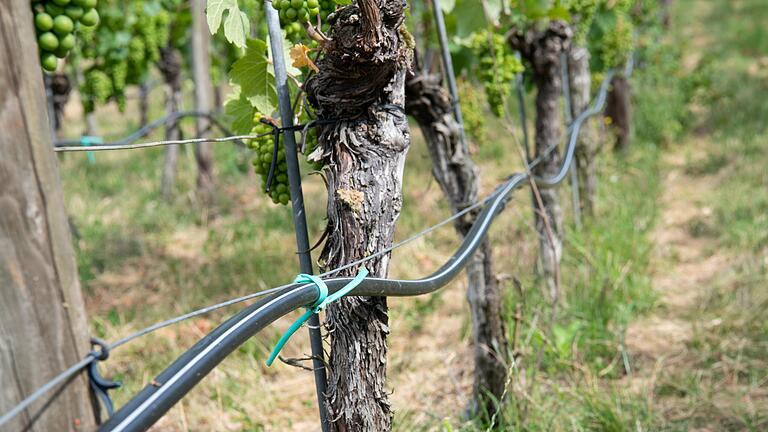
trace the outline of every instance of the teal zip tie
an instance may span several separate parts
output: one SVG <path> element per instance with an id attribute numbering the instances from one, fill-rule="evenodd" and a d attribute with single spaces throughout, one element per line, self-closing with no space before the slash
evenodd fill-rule
<path id="1" fill-rule="evenodd" d="M 328 295 L 328 289 L 323 280 L 318 277 L 313 275 L 303 274 L 298 275 L 293 283 L 313 283 L 318 289 L 319 293 L 317 301 L 313 304 L 289 327 L 279 340 L 272 351 L 265 365 L 271 366 L 284 346 L 293 334 L 314 314 L 318 313 L 322 310 L 329 304 L 339 299 L 347 294 L 360 284 L 368 275 L 368 270 L 363 267 L 359 271 L 356 277 L 345 286 L 334 294 Z"/>
<path id="2" fill-rule="evenodd" d="M 103 139 L 101 137 L 91 136 L 81 136 L 80 144 L 85 147 L 91 146 L 93 143 L 98 145 L 103 143 Z M 93 164 L 96 162 L 94 152 L 86 152 L 89 163 Z"/>

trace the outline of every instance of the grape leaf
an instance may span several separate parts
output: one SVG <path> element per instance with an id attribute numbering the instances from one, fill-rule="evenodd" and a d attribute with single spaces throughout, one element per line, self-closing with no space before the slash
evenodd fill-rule
<path id="1" fill-rule="evenodd" d="M 233 83 L 240 86 L 242 96 L 248 99 L 259 112 L 268 115 L 274 111 L 277 105 L 277 98 L 274 77 L 268 70 L 269 62 L 266 55 L 266 42 L 256 39 L 248 39 L 246 43 L 247 48 L 244 56 L 235 62 L 230 71 L 230 78 Z"/>
<path id="2" fill-rule="evenodd" d="M 308 54 L 310 48 L 300 43 L 293 46 L 290 51 L 290 56 L 293 61 L 292 66 L 299 68 L 304 67 L 308 67 L 314 71 L 319 73 L 319 69 L 309 57 Z"/>
<path id="3" fill-rule="evenodd" d="M 221 26 L 223 19 L 224 23 L 224 33 L 227 40 L 232 43 L 241 48 L 246 47 L 246 38 L 250 31 L 250 24 L 247 15 L 239 9 L 237 0 L 208 0 L 206 10 L 207 20 L 210 32 L 214 34 L 218 31 Z"/>
<path id="4" fill-rule="evenodd" d="M 460 38 L 464 38 L 476 31 L 485 28 L 487 24 L 483 8 L 479 6 L 475 0 L 462 0 L 457 2 L 456 6 L 453 12 L 454 16 L 461 17 L 457 21 L 456 35 Z"/>
<path id="5" fill-rule="evenodd" d="M 250 101 L 237 91 L 232 96 L 225 104 L 225 114 L 231 123 L 231 128 L 234 133 L 244 135 L 249 134 L 253 125 L 254 108 Z"/>
<path id="6" fill-rule="evenodd" d="M 486 0 L 483 4 L 484 11 L 489 21 L 495 25 L 498 25 L 501 17 L 503 8 L 501 0 Z"/>

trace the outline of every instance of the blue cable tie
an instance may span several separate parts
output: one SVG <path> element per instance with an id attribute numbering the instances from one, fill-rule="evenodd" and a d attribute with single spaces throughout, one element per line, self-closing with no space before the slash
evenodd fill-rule
<path id="1" fill-rule="evenodd" d="M 323 280 L 318 277 L 313 275 L 303 274 L 298 275 L 293 283 L 312 283 L 317 287 L 319 292 L 317 301 L 308 307 L 306 311 L 289 327 L 279 340 L 272 351 L 266 363 L 270 367 L 284 346 L 293 334 L 314 314 L 316 314 L 327 307 L 327 305 L 339 299 L 347 294 L 355 288 L 366 278 L 369 273 L 367 269 L 363 267 L 359 271 L 356 277 L 345 286 L 334 294 L 328 295 L 328 289 Z"/>
<path id="2" fill-rule="evenodd" d="M 101 137 L 93 136 L 81 136 L 80 143 L 82 146 L 87 147 L 96 144 L 98 145 L 103 144 L 103 140 Z M 95 156 L 93 152 L 86 152 L 89 163 L 94 164 L 95 162 Z"/>

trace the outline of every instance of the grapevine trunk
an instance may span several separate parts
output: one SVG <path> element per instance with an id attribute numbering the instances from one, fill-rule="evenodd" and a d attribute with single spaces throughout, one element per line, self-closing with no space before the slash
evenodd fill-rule
<path id="1" fill-rule="evenodd" d="M 334 268 L 365 257 L 389 247 L 393 241 L 395 225 L 402 206 L 401 188 L 405 158 L 411 140 L 404 108 L 404 83 L 411 49 L 404 42 L 403 22 L 406 3 L 402 0 L 358 0 L 355 4 L 342 8 L 329 17 L 331 40 L 325 44 L 325 54 L 317 63 L 320 71 L 305 83 L 309 100 L 320 118 L 337 120 L 336 124 L 320 129 L 318 148 L 312 158 L 324 160 L 328 189 L 327 218 L 327 240 L 320 257 L 321 267 Z M 329 380 L 326 401 L 332 423 L 331 429 L 337 431 L 388 431 L 392 426 L 392 413 L 386 388 L 388 317 L 386 297 L 347 297 L 329 306 L 325 324 L 330 334 Z M 365 263 L 372 276 L 386 277 L 390 256 L 386 255 Z M 349 269 L 339 274 L 352 276 L 357 269 Z"/>
<path id="2" fill-rule="evenodd" d="M 451 204 L 453 212 L 457 212 L 476 202 L 479 182 L 478 170 L 461 140 L 460 127 L 453 116 L 450 97 L 441 84 L 440 76 L 430 74 L 422 70 L 417 57 L 406 80 L 407 113 L 416 119 L 424 135 L 432 162 L 432 173 Z M 492 415 L 497 407 L 495 401 L 500 400 L 505 382 L 508 344 L 502 313 L 502 296 L 494 275 L 492 265 L 492 252 L 487 237 L 466 268 L 468 280 L 467 295 L 471 310 L 475 368 L 474 373 L 474 401 L 477 408 Z M 476 220 L 476 213 L 472 212 L 455 221 L 455 228 L 461 236 L 465 236 Z"/>
<path id="3" fill-rule="evenodd" d="M 593 216 L 594 212 L 597 185 L 596 158 L 600 146 L 598 128 L 595 119 L 590 118 L 583 123 L 576 146 L 576 163 L 579 180 L 579 195 L 582 214 L 587 217 Z M 574 46 L 570 50 L 568 56 L 570 79 L 572 117 L 575 118 L 588 108 L 590 102 L 591 82 L 591 75 L 589 67 L 590 54 L 586 47 Z"/>
<path id="4" fill-rule="evenodd" d="M 515 29 L 509 35 L 508 39 L 512 47 L 519 51 L 530 67 L 536 89 L 535 156 L 542 161 L 532 170 L 535 177 L 551 177 L 557 174 L 561 163 L 558 148 L 563 136 L 560 102 L 562 90 L 561 53 L 568 50 L 572 36 L 571 28 L 564 21 L 552 21 L 543 28 L 534 27 L 523 30 Z M 539 267 L 554 302 L 558 296 L 558 268 L 562 254 L 563 219 L 559 196 L 556 188 L 539 189 L 542 208 L 535 204 L 534 209 L 535 224 L 540 244 Z"/>

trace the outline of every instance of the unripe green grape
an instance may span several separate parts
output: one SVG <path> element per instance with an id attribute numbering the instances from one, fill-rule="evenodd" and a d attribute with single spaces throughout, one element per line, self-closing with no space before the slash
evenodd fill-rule
<path id="1" fill-rule="evenodd" d="M 318 0 L 306 0 L 306 4 L 308 8 L 319 8 L 320 4 Z"/>
<path id="2" fill-rule="evenodd" d="M 62 14 L 66 11 L 63 7 L 51 2 L 47 2 L 44 7 L 46 12 L 53 17 L 53 16 L 57 16 Z"/>
<path id="3" fill-rule="evenodd" d="M 61 46 L 60 46 L 55 50 L 53 51 L 54 55 L 58 58 L 63 59 L 69 54 L 70 50 L 65 48 Z"/>
<path id="4" fill-rule="evenodd" d="M 74 5 L 68 5 L 65 9 L 65 14 L 73 20 L 78 20 L 84 15 L 85 11 L 82 7 Z"/>
<path id="5" fill-rule="evenodd" d="M 296 18 L 298 14 L 297 10 L 293 8 L 288 8 L 285 13 L 285 17 L 290 20 L 292 20 Z"/>
<path id="6" fill-rule="evenodd" d="M 307 9 L 303 8 L 301 9 L 300 9 L 298 13 L 298 17 L 299 21 L 303 23 L 308 22 L 309 18 L 309 13 Z"/>
<path id="7" fill-rule="evenodd" d="M 43 32 L 48 32 L 53 28 L 54 24 L 53 18 L 49 14 L 44 12 L 41 12 L 35 15 L 35 24 L 38 31 Z"/>
<path id="8" fill-rule="evenodd" d="M 91 27 L 96 26 L 99 22 L 99 16 L 97 11 L 93 8 L 86 10 L 82 17 L 80 19 L 81 24 L 87 27 Z"/>
<path id="9" fill-rule="evenodd" d="M 304 3 L 304 0 L 291 0 L 290 3 L 292 8 L 297 9 L 297 10 L 303 7 Z"/>
<path id="10" fill-rule="evenodd" d="M 59 41 L 55 34 L 51 32 L 46 32 L 38 35 L 38 41 L 40 49 L 46 51 L 54 51 L 59 45 Z"/>
<path id="11" fill-rule="evenodd" d="M 64 36 L 70 34 L 74 29 L 74 23 L 71 18 L 65 15 L 59 15 L 54 18 L 54 26 L 53 30 L 56 34 L 60 36 Z"/>
<path id="12" fill-rule="evenodd" d="M 54 54 L 48 53 L 43 53 L 41 56 L 41 65 L 43 69 L 49 72 L 54 72 L 57 68 L 58 64 L 58 60 Z"/>
<path id="13" fill-rule="evenodd" d="M 54 3 L 59 6 L 65 6 L 69 4 L 70 2 L 70 0 L 52 0 L 53 2 Z"/>

